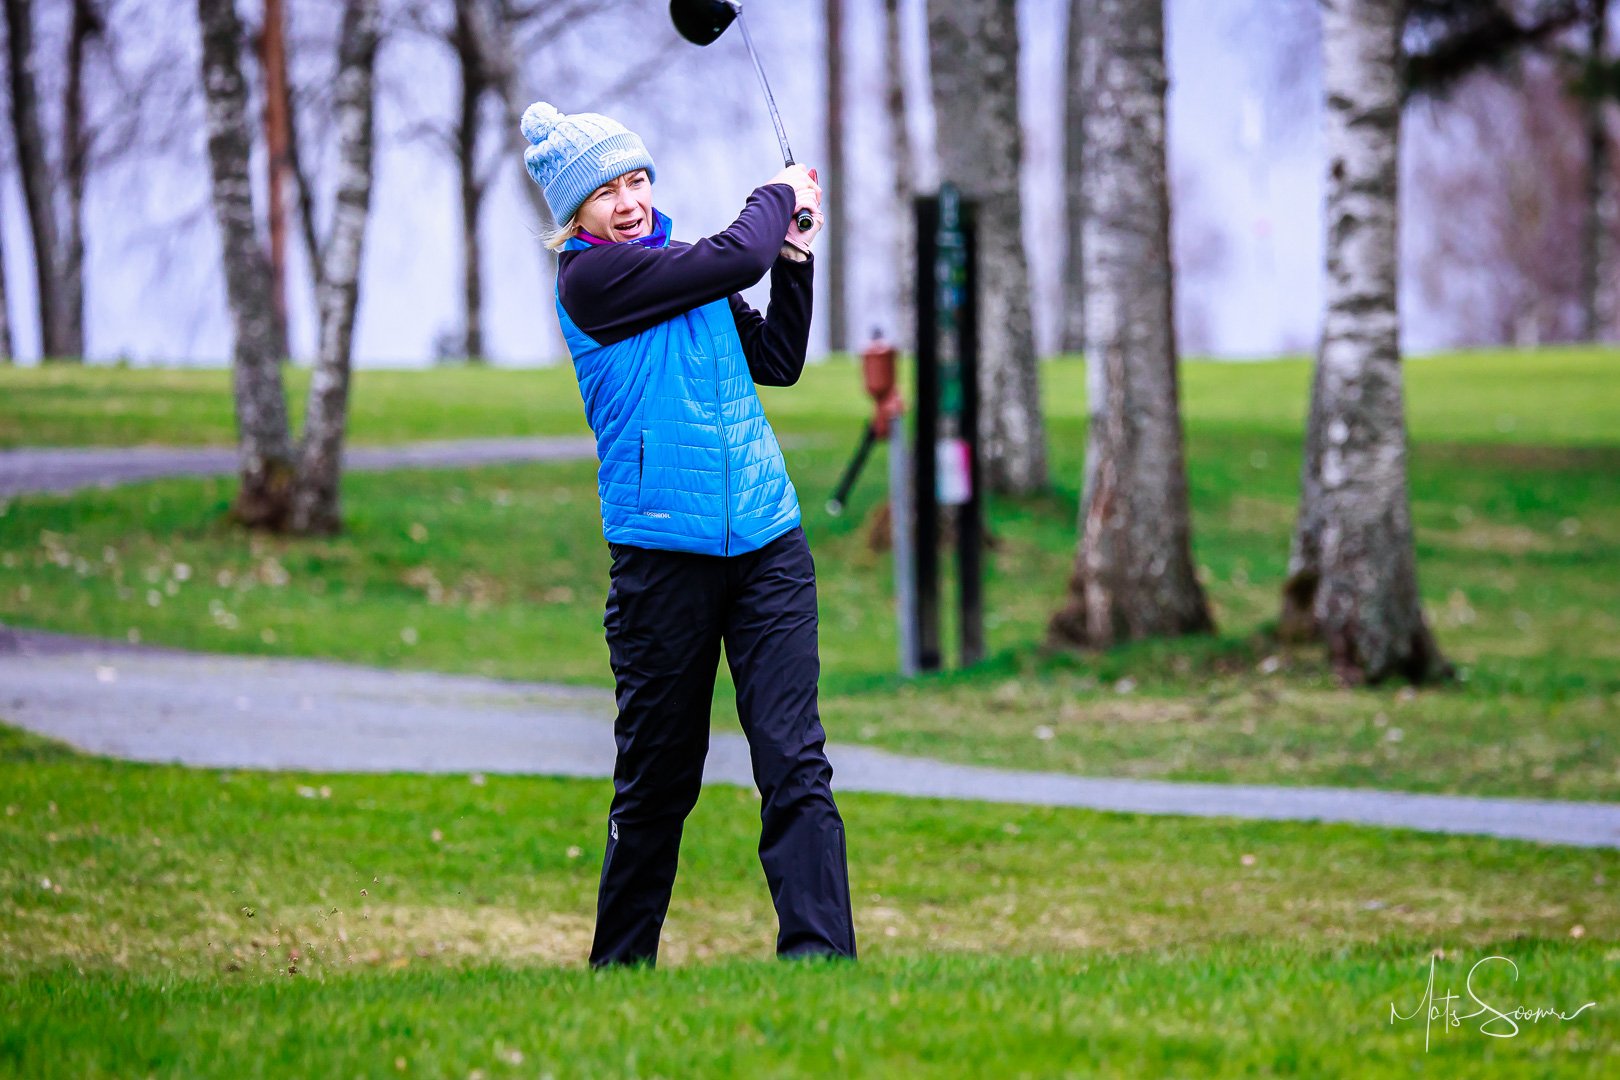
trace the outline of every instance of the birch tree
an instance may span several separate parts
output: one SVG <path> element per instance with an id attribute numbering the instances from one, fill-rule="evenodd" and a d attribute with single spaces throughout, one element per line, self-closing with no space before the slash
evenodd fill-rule
<path id="1" fill-rule="evenodd" d="M 1015 0 L 927 0 L 931 79 L 941 176 L 978 202 L 978 252 L 980 284 L 979 432 L 986 481 L 994 492 L 1025 495 L 1046 487 L 1047 465 L 1031 311 L 1029 274 L 1023 245 L 1020 191 L 1021 138 L 1018 107 L 1018 42 Z"/>
<path id="2" fill-rule="evenodd" d="M 300 454 L 298 482 L 292 505 L 292 531 L 303 534 L 330 534 L 342 531 L 340 483 L 352 359 L 353 328 L 358 300 L 359 280 L 372 186 L 374 135 L 374 74 L 379 18 L 377 0 L 347 0 L 343 15 L 336 86 L 335 118 L 339 144 L 336 189 L 330 233 L 325 243 L 317 304 L 320 326 L 320 347 L 309 389 Z"/>
<path id="3" fill-rule="evenodd" d="M 252 140 L 247 91 L 240 60 L 242 28 L 233 0 L 197 0 L 202 43 L 202 80 L 205 94 L 212 196 L 233 333 L 233 396 L 238 435 L 239 488 L 229 516 L 247 527 L 278 530 L 285 525 L 290 510 L 296 467 L 291 443 L 279 359 L 270 262 L 257 230 L 249 168 Z"/>
<path id="4" fill-rule="evenodd" d="M 295 451 L 290 436 L 280 369 L 270 261 L 258 233 L 248 170 L 252 133 L 240 55 L 242 28 L 232 0 L 198 0 L 213 199 L 219 230 L 234 340 L 233 380 L 238 427 L 241 486 L 231 517 L 251 527 L 308 534 L 330 534 L 341 530 L 339 490 L 360 268 L 371 193 L 373 146 L 373 74 L 379 34 L 378 0 L 346 0 L 340 35 L 334 113 L 338 144 L 337 180 L 329 233 L 323 242 L 316 241 L 304 184 L 307 244 L 314 253 L 320 347 L 310 385 L 303 436 Z"/>
<path id="5" fill-rule="evenodd" d="M 1165 133 L 1166 76 L 1162 0 L 1084 0 L 1080 74 L 1083 84 L 1083 277 L 1089 419 L 1077 554 L 1065 604 L 1049 621 L 1049 641 L 1060 646 L 1104 647 L 1129 639 L 1210 631 L 1212 618 L 1190 554 L 1190 520 L 1179 408 Z"/>
<path id="6" fill-rule="evenodd" d="M 888 338 L 900 348 L 906 348 L 912 341 L 915 294 L 915 225 L 913 205 L 916 161 L 908 124 L 908 105 L 899 0 L 884 0 L 884 96 L 893 171 L 892 195 L 894 200 L 897 237 L 894 260 L 899 323 Z"/>
<path id="7" fill-rule="evenodd" d="M 1449 671 L 1426 624 L 1419 598 L 1406 480 L 1406 447 L 1397 300 L 1398 163 L 1402 94 L 1401 38 L 1404 0 L 1321 0 L 1327 168 L 1326 308 L 1311 391 L 1299 513 L 1292 544 L 1280 628 L 1285 640 L 1321 640 L 1339 677 L 1350 684 L 1399 677 L 1419 684 L 1445 676 Z"/>

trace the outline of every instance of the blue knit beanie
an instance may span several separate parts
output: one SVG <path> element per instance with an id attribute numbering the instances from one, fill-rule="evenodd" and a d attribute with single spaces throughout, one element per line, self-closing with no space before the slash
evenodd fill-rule
<path id="1" fill-rule="evenodd" d="M 531 145 L 523 152 L 529 175 L 539 184 L 558 224 L 567 222 L 587 196 L 598 187 L 636 169 L 646 169 L 651 180 L 656 180 L 653 162 L 641 139 L 616 121 L 596 113 L 564 114 L 548 102 L 537 102 L 526 108 L 519 127 Z"/>

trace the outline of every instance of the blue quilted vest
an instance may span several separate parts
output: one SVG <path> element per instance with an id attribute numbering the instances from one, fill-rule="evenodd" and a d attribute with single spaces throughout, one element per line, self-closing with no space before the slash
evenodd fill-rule
<path id="1" fill-rule="evenodd" d="M 603 346 L 579 329 L 563 307 L 558 290 L 556 310 L 574 365 L 587 420 L 596 437 L 603 534 L 610 543 L 712 555 L 734 555 L 760 548 L 800 523 L 800 507 L 777 441 L 763 411 L 726 298 L 698 306 L 620 342 Z M 671 230 L 668 217 L 654 210 L 666 239 Z M 576 237 L 563 250 L 587 249 L 590 245 Z"/>

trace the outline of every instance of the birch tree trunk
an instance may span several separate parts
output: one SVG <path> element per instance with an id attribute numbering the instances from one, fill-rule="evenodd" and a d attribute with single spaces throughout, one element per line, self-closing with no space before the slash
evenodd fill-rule
<path id="1" fill-rule="evenodd" d="M 827 297 L 828 351 L 845 351 L 852 347 L 848 324 L 845 225 L 852 215 L 844 203 L 844 108 L 843 77 L 844 61 L 842 0 L 823 0 L 826 31 L 824 76 L 826 85 L 825 136 L 826 161 L 823 172 L 817 171 L 831 213 L 824 224 L 825 242 L 824 258 L 816 260 L 824 279 L 817 291 Z"/>
<path id="2" fill-rule="evenodd" d="M 1586 180 L 1586 226 L 1583 237 L 1582 264 L 1582 339 L 1593 343 L 1618 330 L 1615 324 L 1617 299 L 1615 294 L 1620 284 L 1615 272 L 1615 236 L 1620 227 L 1620 199 L 1611 165 L 1607 112 L 1612 106 L 1612 97 L 1597 91 L 1597 79 L 1592 79 L 1583 102 L 1588 149 Z M 1588 63 L 1594 73 L 1607 57 L 1609 0 L 1592 0 L 1588 16 Z"/>
<path id="3" fill-rule="evenodd" d="M 1190 523 L 1178 397 L 1165 139 L 1166 78 L 1162 0 L 1083 0 L 1084 166 L 1080 174 L 1085 187 L 1084 276 L 1089 425 L 1077 555 L 1065 605 L 1051 618 L 1048 638 L 1056 645 L 1104 647 L 1124 640 L 1210 631 L 1213 621 L 1190 554 Z"/>
<path id="4" fill-rule="evenodd" d="M 294 481 L 294 464 L 278 357 L 270 266 L 257 232 L 249 170 L 251 139 L 247 93 L 240 66 L 241 25 L 232 0 L 198 0 L 213 205 L 218 226 L 234 340 L 233 389 L 238 438 L 240 485 L 230 516 L 248 527 L 280 529 L 287 518 Z"/>
<path id="5" fill-rule="evenodd" d="M 893 189 L 897 236 L 895 266 L 898 315 L 900 322 L 889 335 L 889 340 L 902 349 L 910 346 L 914 335 L 915 273 L 915 225 L 913 208 L 915 159 L 907 121 L 908 111 L 899 0 L 884 0 L 885 64 L 885 109 L 888 121 L 894 177 Z"/>
<path id="6" fill-rule="evenodd" d="M 1068 354 L 1083 353 L 1085 346 L 1085 293 L 1083 283 L 1084 206 L 1083 191 L 1085 93 L 1081 76 L 1083 29 L 1083 0 L 1070 0 L 1065 49 L 1064 155 L 1066 244 L 1062 278 L 1061 351 Z"/>
<path id="7" fill-rule="evenodd" d="M 340 481 L 350 379 L 353 329 L 372 183 L 374 123 L 373 77 L 379 30 L 378 0 L 345 0 L 335 95 L 335 120 L 338 136 L 337 184 L 331 230 L 324 248 L 325 262 L 317 304 L 320 322 L 320 348 L 310 386 L 301 448 L 299 474 L 292 507 L 291 532 L 332 535 L 341 531 Z"/>
<path id="8" fill-rule="evenodd" d="M 41 358 L 78 358 L 67 322 L 59 272 L 61 250 L 57 218 L 51 195 L 51 172 L 42 130 L 35 72 L 37 53 L 33 38 L 33 16 L 31 0 L 5 0 L 0 6 L 6 17 L 11 116 L 17 152 L 17 163 L 31 235 L 41 342 Z"/>
<path id="9" fill-rule="evenodd" d="M 1400 48 L 1404 0 L 1322 0 L 1326 145 L 1328 157 L 1326 311 L 1313 381 L 1300 509 L 1284 591 L 1280 630 L 1289 638 L 1323 640 L 1338 676 L 1347 683 L 1378 682 L 1395 675 L 1420 684 L 1449 674 L 1423 616 L 1417 585 L 1414 546 L 1406 483 L 1406 447 L 1397 302 L 1398 154 L 1401 111 Z"/>
<path id="10" fill-rule="evenodd" d="M 1018 44 L 1015 0 L 928 0 L 928 39 L 941 178 L 955 183 L 963 194 L 978 200 L 978 251 L 980 282 L 980 436 L 986 481 L 994 492 L 1025 495 L 1043 489 L 1047 482 L 1046 448 L 1032 325 L 1029 278 L 1022 234 L 1020 191 L 1021 138 L 1018 109 Z"/>

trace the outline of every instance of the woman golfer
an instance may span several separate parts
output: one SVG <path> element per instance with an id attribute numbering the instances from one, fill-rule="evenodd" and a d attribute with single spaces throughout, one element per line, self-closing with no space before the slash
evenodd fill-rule
<path id="1" fill-rule="evenodd" d="M 811 314 L 812 266 L 809 250 L 822 220 L 802 234 L 790 223 L 797 207 L 819 212 L 820 189 L 803 166 L 791 166 L 751 193 L 736 220 L 724 231 L 690 244 L 671 239 L 671 221 L 651 205 L 655 165 L 639 137 L 605 115 L 563 113 L 544 102 L 531 105 L 522 118 L 526 164 L 562 228 L 549 244 L 558 251 L 557 309 L 597 447 L 603 531 L 612 557 L 604 623 L 616 685 L 616 766 L 590 964 L 653 964 L 671 894 L 684 821 L 699 796 L 720 647 L 723 641 L 762 803 L 759 854 L 779 921 L 777 954 L 856 956 L 843 823 L 833 797 L 817 703 L 819 669 L 815 575 L 795 492 L 754 385 L 790 386 L 803 370 Z M 768 316 L 761 316 L 736 294 L 770 273 Z"/>

